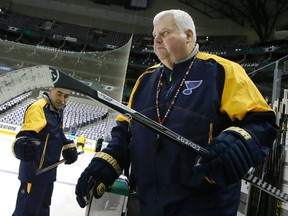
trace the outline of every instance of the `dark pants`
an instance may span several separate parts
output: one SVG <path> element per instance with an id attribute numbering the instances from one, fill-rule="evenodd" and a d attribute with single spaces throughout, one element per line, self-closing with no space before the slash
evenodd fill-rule
<path id="1" fill-rule="evenodd" d="M 27 187 L 28 184 L 26 183 L 21 182 L 21 184 L 18 193 L 15 211 L 14 212 L 12 216 L 48 216 L 50 215 L 50 211 L 51 199 L 53 191 L 54 184 L 53 183 L 43 184 L 32 184 L 30 191 L 30 193 Z"/>

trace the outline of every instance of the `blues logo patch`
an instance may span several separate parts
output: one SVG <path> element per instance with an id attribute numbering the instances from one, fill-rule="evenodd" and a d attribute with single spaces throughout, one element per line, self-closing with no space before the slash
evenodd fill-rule
<path id="1" fill-rule="evenodd" d="M 192 90 L 197 88 L 201 85 L 203 80 L 198 80 L 200 81 L 185 81 L 186 88 L 183 90 L 183 94 L 186 95 L 190 95 L 192 92 Z"/>

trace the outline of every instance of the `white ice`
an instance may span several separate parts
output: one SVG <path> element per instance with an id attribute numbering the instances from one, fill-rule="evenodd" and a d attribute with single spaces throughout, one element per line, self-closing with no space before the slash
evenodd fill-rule
<path id="1" fill-rule="evenodd" d="M 52 200 L 50 216 L 61 216 L 65 215 L 74 216 L 85 216 L 85 209 L 80 208 L 76 200 L 75 195 L 75 187 L 77 180 L 82 172 L 86 167 L 90 161 L 94 154 L 90 152 L 86 152 L 83 154 L 79 155 L 78 160 L 74 164 L 68 165 L 63 164 L 59 165 L 58 170 L 57 180 L 54 185 L 54 190 Z M 11 135 L 4 135 L 0 133 L 0 216 L 11 216 L 14 210 L 18 191 L 20 185 L 20 181 L 18 179 L 18 171 L 19 161 L 12 155 L 11 148 L 11 144 L 15 137 Z"/>

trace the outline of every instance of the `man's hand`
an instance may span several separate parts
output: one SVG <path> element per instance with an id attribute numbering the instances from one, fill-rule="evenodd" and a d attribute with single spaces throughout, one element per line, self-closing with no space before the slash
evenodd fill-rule
<path id="1" fill-rule="evenodd" d="M 232 127 L 231 129 L 229 128 L 221 133 L 218 137 L 214 138 L 207 149 L 209 153 L 201 158 L 198 165 L 193 168 L 195 173 L 195 181 L 197 184 L 202 181 L 208 180 L 208 182 L 216 184 L 222 186 L 226 186 L 235 183 L 244 177 L 250 168 L 258 165 L 262 163 L 262 153 L 259 145 L 255 139 L 246 131 L 240 128 Z"/>
<path id="2" fill-rule="evenodd" d="M 95 180 L 86 169 L 81 175 L 77 183 L 75 192 L 76 196 L 76 199 L 80 207 L 83 208 L 88 204 L 90 199 L 92 195 L 97 199 L 101 198 L 105 192 L 106 191 L 106 187 L 104 183 L 99 180 Z"/>
<path id="3" fill-rule="evenodd" d="M 121 173 L 121 169 L 118 165 L 117 161 L 110 155 L 106 153 L 102 152 L 98 152 L 87 167 L 83 172 L 78 180 L 75 191 L 77 201 L 80 207 L 84 208 L 88 204 L 91 194 L 97 199 L 101 197 L 107 189 L 111 186 Z"/>
<path id="4" fill-rule="evenodd" d="M 71 164 L 75 162 L 78 158 L 78 154 L 77 150 L 76 145 L 75 143 L 69 143 L 71 144 L 67 144 L 63 146 L 62 153 L 63 158 L 66 160 L 65 164 Z"/>
<path id="5" fill-rule="evenodd" d="M 41 143 L 39 139 L 27 137 L 20 137 L 16 139 L 12 145 L 12 152 L 14 156 L 22 161 L 29 162 L 34 160 L 36 156 L 36 151 L 40 144 Z"/>

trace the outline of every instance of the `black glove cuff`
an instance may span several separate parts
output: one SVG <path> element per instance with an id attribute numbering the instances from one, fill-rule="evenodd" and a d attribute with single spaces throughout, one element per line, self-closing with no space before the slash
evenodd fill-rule
<path id="1" fill-rule="evenodd" d="M 122 170 L 120 166 L 116 160 L 116 159 L 113 158 L 110 154 L 103 152 L 97 152 L 94 157 L 97 159 L 103 160 L 112 166 L 117 175 L 118 178 L 122 172 Z"/>
<path id="2" fill-rule="evenodd" d="M 34 160 L 36 152 L 36 148 L 40 145 L 41 142 L 36 138 L 32 138 L 25 136 L 20 136 L 22 137 L 17 137 L 15 141 L 12 144 L 12 154 L 18 159 L 25 161 L 30 161 Z"/>
<path id="3" fill-rule="evenodd" d="M 257 139 L 255 139 L 252 135 L 242 128 L 233 126 L 224 130 L 222 133 L 228 133 L 233 135 L 241 140 L 243 144 L 246 148 L 249 153 L 250 154 L 253 161 L 253 167 L 262 163 L 262 158 L 261 149 Z"/>

